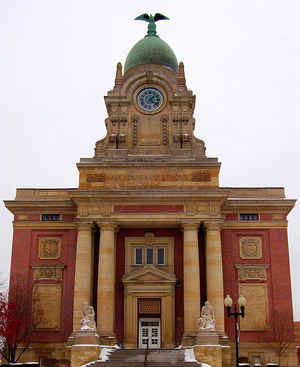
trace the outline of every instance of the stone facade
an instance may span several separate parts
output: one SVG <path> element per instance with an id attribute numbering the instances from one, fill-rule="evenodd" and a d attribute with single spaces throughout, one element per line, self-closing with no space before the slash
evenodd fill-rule
<path id="1" fill-rule="evenodd" d="M 68 359 L 75 367 L 99 358 L 100 345 L 122 344 L 126 348 L 140 348 L 143 337 L 140 333 L 141 319 L 159 323 L 159 347 L 173 348 L 179 345 L 190 346 L 200 340 L 205 343 L 194 348 L 197 359 L 215 366 L 230 366 L 230 346 L 233 341 L 233 323 L 224 316 L 223 295 L 230 293 L 234 299 L 243 294 L 248 300 L 245 319 L 241 320 L 241 356 L 251 361 L 258 355 L 263 362 L 278 362 L 278 320 L 284 315 L 286 327 L 293 328 L 286 217 L 296 201 L 286 199 L 282 188 L 228 188 L 219 186 L 220 164 L 217 159 L 206 157 L 204 142 L 193 135 L 195 95 L 186 87 L 183 64 L 179 63 L 178 72 L 157 64 L 140 65 L 129 69 L 123 76 L 121 64 L 117 66 L 115 85 L 105 98 L 108 116 L 105 121 L 107 136 L 95 143 L 95 157 L 81 159 L 77 165 L 79 172 L 79 187 L 72 189 L 18 189 L 15 200 L 5 201 L 5 205 L 14 215 L 14 234 L 11 273 L 12 283 L 20 270 L 32 297 L 32 324 L 39 310 L 43 311 L 41 324 L 32 331 L 32 358 L 38 359 L 45 356 L 45 347 L 50 358 Z M 86 349 L 80 346 L 85 339 L 82 334 L 78 343 L 82 306 L 85 301 L 92 305 L 96 312 L 98 333 Z M 214 346 L 208 346 L 204 336 L 197 335 L 201 306 L 208 300 L 213 307 L 215 317 Z M 140 92 L 151 89 L 159 90 L 163 99 L 160 107 L 152 112 L 144 111 L 137 98 Z M 293 360 L 296 350 L 291 345 L 286 358 Z M 44 221 L 42 214 L 49 214 Z"/>

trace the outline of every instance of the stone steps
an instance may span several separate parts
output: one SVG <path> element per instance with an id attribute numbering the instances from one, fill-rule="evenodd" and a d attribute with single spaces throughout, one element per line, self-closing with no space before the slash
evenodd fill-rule
<path id="1" fill-rule="evenodd" d="M 171 367 L 195 367 L 200 365 L 193 362 L 184 362 L 184 350 L 157 349 L 153 350 L 153 349 L 147 351 L 139 349 L 119 349 L 110 354 L 109 360 L 105 362 L 95 362 L 89 365 L 92 367 Z"/>

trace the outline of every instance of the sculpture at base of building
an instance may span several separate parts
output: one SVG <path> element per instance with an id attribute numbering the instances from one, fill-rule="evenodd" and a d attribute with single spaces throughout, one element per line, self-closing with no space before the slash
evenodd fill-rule
<path id="1" fill-rule="evenodd" d="M 208 302 L 210 301 L 206 301 L 204 306 L 203 306 L 201 311 L 201 315 L 198 321 L 199 329 L 199 331 L 208 330 L 215 330 L 215 320 L 214 311 L 212 305 Z"/>
<path id="2" fill-rule="evenodd" d="M 77 345 L 84 344 L 95 345 L 99 345 L 99 340 L 100 342 L 99 336 L 96 325 L 94 308 L 86 301 L 84 300 L 82 310 L 82 317 L 80 321 L 80 328 L 76 331 L 69 337 L 68 342 L 69 345 Z"/>
<path id="3" fill-rule="evenodd" d="M 87 301 L 84 301 L 82 311 L 83 317 L 80 322 L 80 329 L 81 331 L 84 330 L 96 331 L 95 312 L 93 307 L 89 305 Z"/>
<path id="4" fill-rule="evenodd" d="M 211 305 L 209 301 L 206 301 L 204 305 L 201 310 L 200 318 L 196 321 L 198 321 L 198 332 L 195 340 L 197 344 L 202 345 L 215 345 L 219 344 L 219 338 L 216 331 L 215 324 L 215 318 L 213 306 Z"/>

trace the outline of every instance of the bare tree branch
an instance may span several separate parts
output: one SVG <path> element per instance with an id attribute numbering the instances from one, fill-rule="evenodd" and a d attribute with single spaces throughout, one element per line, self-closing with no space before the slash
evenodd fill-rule
<path id="1" fill-rule="evenodd" d="M 31 320 L 31 301 L 23 280 L 21 279 L 15 279 L 11 284 L 9 291 L 9 295 L 5 292 L 0 293 L 0 341 L 2 345 L 0 349 L 0 354 L 6 359 L 8 363 L 16 363 L 29 347 L 30 339 L 30 334 L 32 333 Z"/>

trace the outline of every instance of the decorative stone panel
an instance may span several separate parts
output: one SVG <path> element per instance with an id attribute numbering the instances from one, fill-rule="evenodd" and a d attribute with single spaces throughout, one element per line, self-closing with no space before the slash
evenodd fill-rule
<path id="1" fill-rule="evenodd" d="M 61 238 L 57 237 L 41 237 L 43 238 L 39 238 L 39 258 L 42 259 L 58 259 L 61 255 Z"/>
<path id="2" fill-rule="evenodd" d="M 258 259 L 262 258 L 262 241 L 260 237 L 250 237 L 246 236 L 248 237 L 240 237 L 239 241 L 240 247 L 240 257 L 243 259 Z"/>
<path id="3" fill-rule="evenodd" d="M 238 279 L 239 281 L 250 280 L 261 280 L 263 281 L 267 279 L 266 270 L 269 266 L 270 265 L 259 264 L 251 265 L 253 264 L 247 265 L 241 264 L 236 264 L 235 266 L 238 270 Z"/>
<path id="4" fill-rule="evenodd" d="M 33 270 L 33 279 L 36 280 L 54 280 L 58 281 L 62 280 L 62 277 L 64 266 L 63 264 L 53 265 L 33 265 L 31 266 Z"/>
<path id="5" fill-rule="evenodd" d="M 243 295 L 247 300 L 247 304 L 245 308 L 245 318 L 240 318 L 240 326 L 241 330 L 264 330 L 269 327 L 268 322 L 268 299 L 267 284 L 243 283 L 239 283 L 239 295 Z"/>
<path id="6" fill-rule="evenodd" d="M 43 329 L 54 330 L 60 330 L 61 320 L 61 296 L 62 290 L 60 284 L 36 284 L 33 288 L 33 299 L 32 306 L 33 304 L 32 317 L 32 323 L 35 330 Z"/>
<path id="7" fill-rule="evenodd" d="M 161 310 L 160 309 L 160 299 L 139 299 L 138 302 L 138 310 L 139 314 L 160 314 Z"/>
<path id="8" fill-rule="evenodd" d="M 202 201 L 189 201 L 185 202 L 185 214 L 188 216 L 194 216 L 198 214 L 209 213 L 210 211 L 210 202 Z"/>

